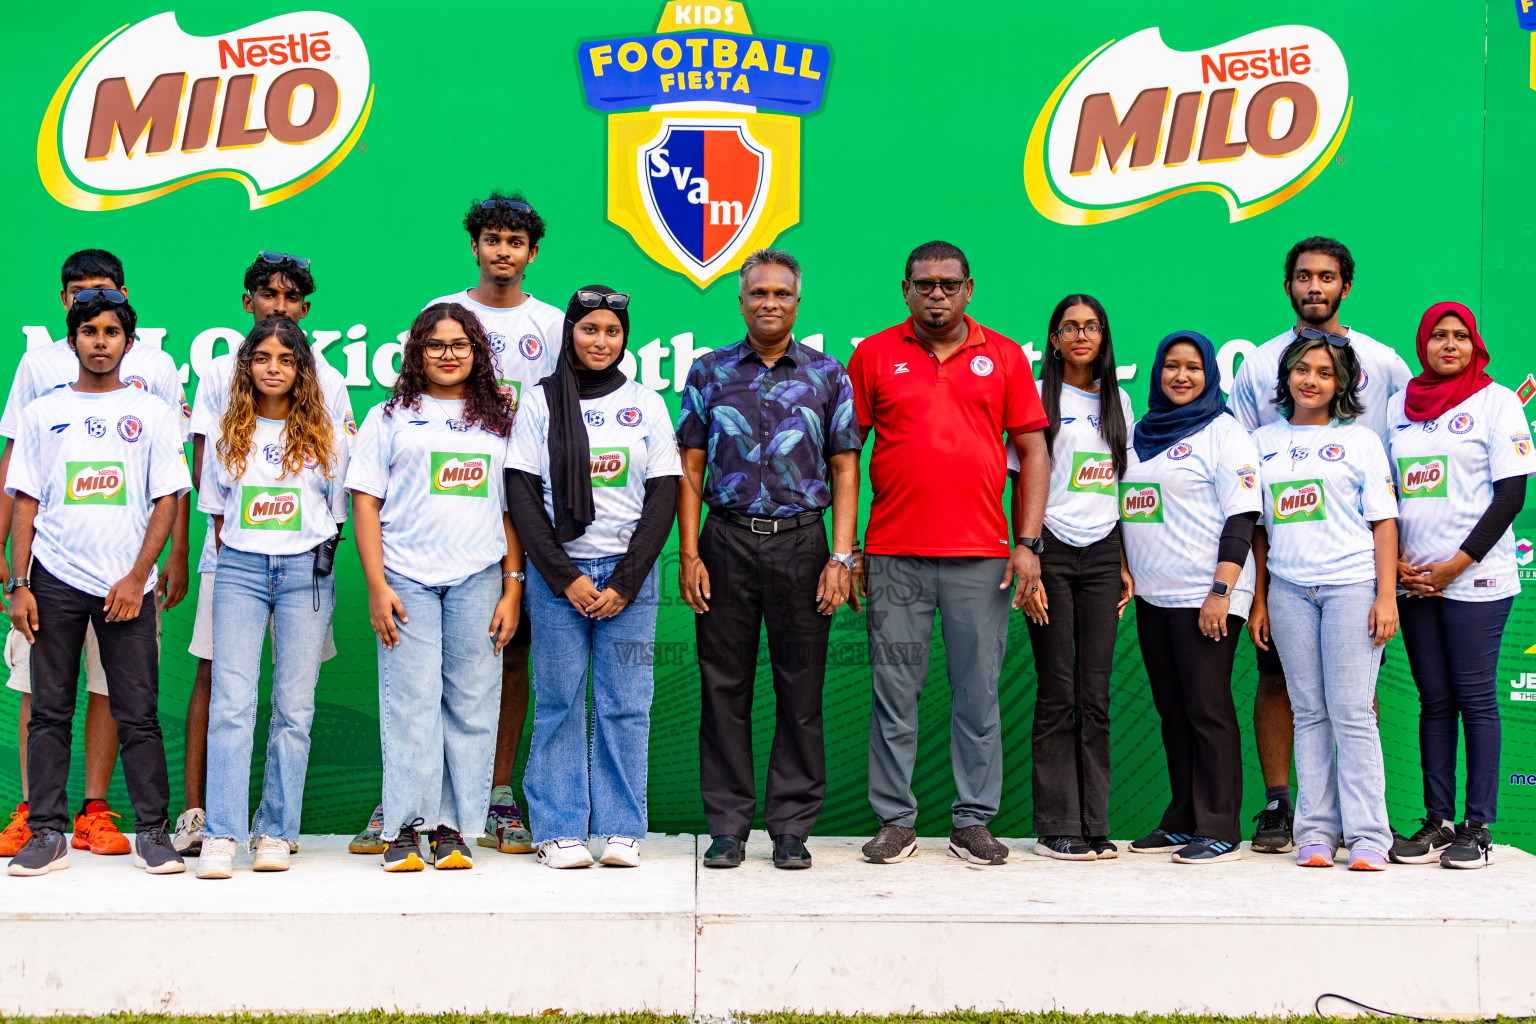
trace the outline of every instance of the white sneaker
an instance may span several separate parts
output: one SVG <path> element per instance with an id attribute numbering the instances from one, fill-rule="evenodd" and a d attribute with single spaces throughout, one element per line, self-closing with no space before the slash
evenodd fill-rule
<path id="1" fill-rule="evenodd" d="M 177 852 L 187 856 L 199 856 L 202 840 L 200 834 L 205 824 L 205 813 L 203 808 L 188 808 L 178 817 L 172 844 Z"/>
<path id="2" fill-rule="evenodd" d="M 593 865 L 594 861 L 585 843 L 575 839 L 547 840 L 538 846 L 537 863 L 552 868 L 585 868 Z"/>
<path id="3" fill-rule="evenodd" d="M 638 867 L 640 862 L 638 841 L 630 837 L 622 836 L 609 836 L 599 861 L 602 865 L 624 867 Z"/>
<path id="4" fill-rule="evenodd" d="M 231 839 L 216 838 L 202 840 L 196 866 L 196 878 L 225 879 L 232 877 L 234 856 L 236 847 L 235 841 Z"/>
<path id="5" fill-rule="evenodd" d="M 278 837 L 262 835 L 255 842 L 255 855 L 253 867 L 255 871 L 288 871 L 290 857 L 288 841 Z"/>

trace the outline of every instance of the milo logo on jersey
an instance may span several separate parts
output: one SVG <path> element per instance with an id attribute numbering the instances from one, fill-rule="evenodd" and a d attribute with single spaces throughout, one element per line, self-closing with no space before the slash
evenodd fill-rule
<path id="1" fill-rule="evenodd" d="M 92 504 L 126 506 L 126 493 L 124 481 L 124 468 L 122 462 L 66 462 L 67 491 L 63 500 L 66 505 Z"/>
<path id="2" fill-rule="evenodd" d="M 1129 522 L 1159 524 L 1163 522 L 1163 509 L 1159 484 L 1123 482 L 1119 485 L 1119 495 L 1122 520 Z"/>
<path id="3" fill-rule="evenodd" d="M 241 486 L 242 528 L 260 530 L 299 531 L 302 525 L 300 491 L 296 488 L 285 488 Z"/>
<path id="4" fill-rule="evenodd" d="M 608 448 L 591 450 L 591 469 L 592 487 L 626 487 L 630 461 L 629 448 L 625 446 L 614 446 Z"/>
<path id="5" fill-rule="evenodd" d="M 1274 506 L 1274 519 L 1277 524 L 1322 521 L 1327 519 L 1323 483 L 1315 479 L 1290 483 L 1274 483 L 1270 485 Z"/>
<path id="6" fill-rule="evenodd" d="M 1112 457 L 1106 453 L 1088 452 L 1073 452 L 1072 475 L 1068 486 L 1068 491 L 1113 494 L 1116 486 L 1116 479 Z"/>
<path id="7" fill-rule="evenodd" d="M 1444 456 L 1431 456 L 1422 458 L 1405 458 L 1400 456 L 1397 460 L 1403 498 L 1445 497 L 1448 493 L 1448 465 Z"/>
<path id="8" fill-rule="evenodd" d="M 488 497 L 489 457 L 479 453 L 432 452 L 431 457 L 431 478 L 430 493 L 436 495 L 455 495 L 477 497 Z"/>

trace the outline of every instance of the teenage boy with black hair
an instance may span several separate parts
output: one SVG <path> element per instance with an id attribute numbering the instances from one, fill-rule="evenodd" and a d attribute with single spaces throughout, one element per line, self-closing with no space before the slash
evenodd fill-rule
<path id="1" fill-rule="evenodd" d="M 94 630 L 88 625 L 84 644 L 88 695 L 84 735 L 85 759 L 85 801 L 74 819 L 73 847 L 101 854 L 128 854 L 129 844 L 113 822 L 115 816 L 105 798 L 117 760 L 118 748 L 117 730 L 108 705 L 107 684 Z M 10 456 L 25 406 L 43 394 L 74 382 L 79 376 L 79 363 L 66 338 L 22 355 L 0 421 L 0 433 L 6 440 L 0 459 L 0 488 L 4 485 Z M 27 646 L 20 633 L 10 629 L 6 640 L 7 686 L 22 693 L 17 726 L 23 796 L 0 838 L 0 856 L 11 856 L 30 838 L 26 758 L 32 699 Z M 141 344 L 130 347 L 119 369 L 121 379 L 164 400 L 181 413 L 183 428 L 188 414 L 178 368 L 170 356 L 152 345 Z M 71 254 L 62 265 L 60 299 L 67 313 L 82 290 L 103 288 L 128 294 L 122 262 L 109 251 L 88 248 Z M 189 502 L 182 502 L 173 531 L 170 552 L 158 589 L 163 608 L 172 608 L 184 598 L 187 588 Z M 0 572 L 11 575 L 3 552 L 12 527 L 12 500 L 0 489 Z"/>
<path id="2" fill-rule="evenodd" d="M 120 290 L 86 290 L 69 309 L 68 341 L 78 360 L 77 381 L 35 400 L 22 413 L 5 489 L 15 506 L 12 542 L 18 576 L 7 579 L 11 623 L 29 643 L 34 697 L 28 741 L 32 836 L 8 865 L 11 875 L 38 875 L 69 867 L 69 844 L 65 838 L 71 731 L 87 624 L 95 630 L 109 684 L 109 701 L 120 739 L 125 778 L 135 813 L 134 865 L 155 874 L 181 873 L 185 868 L 168 835 L 169 783 L 158 714 L 159 657 L 154 600 L 157 562 L 176 520 L 178 501 L 191 491 L 178 410 L 120 379 L 122 356 L 132 349 L 136 315 Z"/>
<path id="3" fill-rule="evenodd" d="M 217 556 L 211 515 L 198 566 L 199 588 L 195 621 L 188 652 L 198 660 L 185 723 L 184 774 L 184 809 L 176 823 L 174 843 L 180 853 L 195 856 L 201 852 L 201 833 L 204 826 L 208 714 L 211 694 L 213 645 L 212 604 Z M 264 249 L 244 272 L 242 305 L 255 324 L 270 318 L 286 318 L 298 323 L 307 316 L 316 287 L 309 259 Z M 200 489 L 204 451 L 218 440 L 235 364 L 235 350 L 214 358 L 207 372 L 200 379 L 193 406 L 190 426 L 193 450 L 192 473 L 195 486 Z M 316 363 L 326 407 L 333 419 L 343 423 L 347 441 L 357 432 L 344 377 L 317 354 Z M 336 653 L 332 631 L 328 625 L 321 661 L 331 660 Z"/>
<path id="4" fill-rule="evenodd" d="M 507 194 L 497 190 L 484 200 L 473 200 L 463 222 L 480 275 L 476 286 L 438 298 L 427 304 L 458 303 L 475 314 L 485 331 L 492 351 L 498 385 L 514 406 L 527 390 L 555 371 L 563 342 L 564 312 L 522 290 L 526 269 L 537 257 L 547 225 L 519 190 Z M 485 830 L 477 843 L 507 853 L 534 853 L 535 847 L 511 788 L 514 763 L 528 709 L 530 633 L 529 618 L 525 607 L 515 635 L 503 652 L 503 677 L 490 805 Z M 381 806 L 348 848 L 355 853 L 383 853 Z"/>

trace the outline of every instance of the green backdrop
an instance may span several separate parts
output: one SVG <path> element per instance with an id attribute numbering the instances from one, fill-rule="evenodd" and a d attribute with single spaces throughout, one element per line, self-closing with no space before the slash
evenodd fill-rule
<path id="1" fill-rule="evenodd" d="M 821 334 L 833 355 L 906 315 L 898 289 L 904 256 L 917 243 L 940 236 L 966 248 L 978 284 L 972 310 L 979 320 L 1040 349 L 1050 308 L 1067 291 L 1090 290 L 1109 308 L 1135 409 L 1143 410 L 1154 342 L 1173 328 L 1196 328 L 1217 341 L 1269 339 L 1292 321 L 1281 287 L 1283 255 L 1296 239 L 1319 232 L 1344 239 L 1359 262 L 1344 320 L 1412 357 L 1419 313 L 1437 299 L 1458 298 L 1480 312 L 1497 379 L 1514 388 L 1536 364 L 1528 338 L 1532 215 L 1524 203 L 1536 108 L 1529 41 L 1509 3 L 1366 2 L 1306 13 L 1347 58 L 1353 113 L 1340 147 L 1312 183 L 1271 211 L 1234 223 L 1219 196 L 1187 194 L 1111 223 L 1084 227 L 1051 222 L 1032 207 L 1021 173 L 1029 130 L 1058 82 L 1100 45 L 1156 25 L 1169 48 L 1197 51 L 1283 22 L 1284 15 L 1229 3 L 1110 0 L 1085 19 L 1079 5 L 758 2 L 749 10 L 756 35 L 828 44 L 832 54 L 822 109 L 800 119 L 800 222 L 777 237 L 805 267 L 799 336 Z M 654 262 L 607 215 L 607 115 L 586 105 L 575 55 L 578 41 L 652 34 L 658 5 L 593 1 L 579 10 L 448 1 L 428 5 L 328 0 L 367 42 L 375 96 L 359 145 L 325 178 L 289 199 L 254 211 L 240 183 L 211 179 L 127 209 L 95 213 L 65 207 L 42 188 L 34 144 L 52 94 L 71 67 L 108 33 L 166 9 L 130 0 L 111 15 L 23 6 L 13 11 L 1 114 L 0 200 L 8 243 L 0 248 L 0 380 L 15 368 L 30 324 L 63 335 L 56 271 L 68 251 L 100 245 L 122 256 L 142 327 L 165 328 L 163 347 L 186 365 L 194 336 L 213 327 L 248 329 L 240 304 L 241 273 L 259 248 L 310 256 L 319 286 L 306 329 L 347 332 L 329 353 L 361 338 L 370 357 L 405 328 L 424 301 L 477 280 L 460 221 L 469 201 L 495 187 L 524 189 L 550 224 L 527 290 L 559 306 L 575 286 L 599 280 L 634 294 L 632 352 L 656 338 L 669 350 L 660 372 L 673 377 L 672 337 L 691 331 L 697 346 L 728 344 L 742 334 L 732 274 L 705 289 Z M 322 670 L 304 819 L 306 832 L 354 832 L 377 801 L 380 777 L 374 649 L 355 551 L 338 556 L 337 658 Z M 703 826 L 697 788 L 697 669 L 686 656 L 692 617 L 676 595 L 675 540 L 663 555 L 664 600 L 652 727 L 649 797 L 652 829 L 683 832 Z M 874 826 L 865 798 L 868 679 L 863 619 L 845 608 L 836 617 L 826 695 L 829 788 L 820 833 L 863 834 Z M 1112 706 L 1115 834 L 1133 835 L 1154 826 L 1167 794 L 1160 740 L 1128 613 L 1118 636 Z M 1536 785 L 1536 744 L 1536 701 L 1512 700 L 1536 665 L 1536 603 L 1522 595 L 1507 632 L 1501 665 L 1504 782 L 1496 838 L 1536 849 Z M 1007 769 L 999 834 L 1029 834 L 1034 671 L 1024 621 L 1015 617 L 1001 686 Z M 1393 823 L 1407 831 L 1421 812 L 1414 690 L 1400 641 L 1393 641 L 1379 689 Z M 924 833 L 948 829 L 948 695 L 936 633 L 916 782 Z M 174 791 L 179 791 L 183 717 L 194 665 L 186 653 L 194 599 L 165 615 L 161 705 Z M 211 36 L 305 6 L 268 5 L 237 19 L 226 5 L 189 1 L 174 10 L 186 33 Z M 1246 810 L 1263 802 L 1248 718 L 1255 678 L 1246 649 L 1234 679 L 1246 740 Z M 13 691 L 0 693 L 0 800 L 19 799 Z M 765 659 L 758 675 L 757 751 L 761 778 L 773 722 Z M 376 383 L 351 389 L 358 418 L 386 392 Z M 1517 519 L 1517 535 L 1536 538 L 1536 510 Z M 79 741 L 70 795 L 81 795 Z"/>

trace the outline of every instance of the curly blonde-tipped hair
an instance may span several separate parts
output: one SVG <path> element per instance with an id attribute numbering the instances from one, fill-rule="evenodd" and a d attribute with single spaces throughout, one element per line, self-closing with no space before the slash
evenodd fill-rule
<path id="1" fill-rule="evenodd" d="M 303 472 L 306 458 L 313 458 L 328 478 L 335 460 L 334 426 L 324 401 L 315 359 L 304 332 L 288 318 L 269 318 L 257 323 L 238 350 L 230 386 L 229 400 L 221 422 L 221 433 L 216 449 L 218 457 L 234 478 L 242 477 L 247 467 L 256 421 L 256 403 L 251 368 L 257 345 L 273 336 L 293 353 L 297 371 L 284 428 L 283 477 Z"/>

